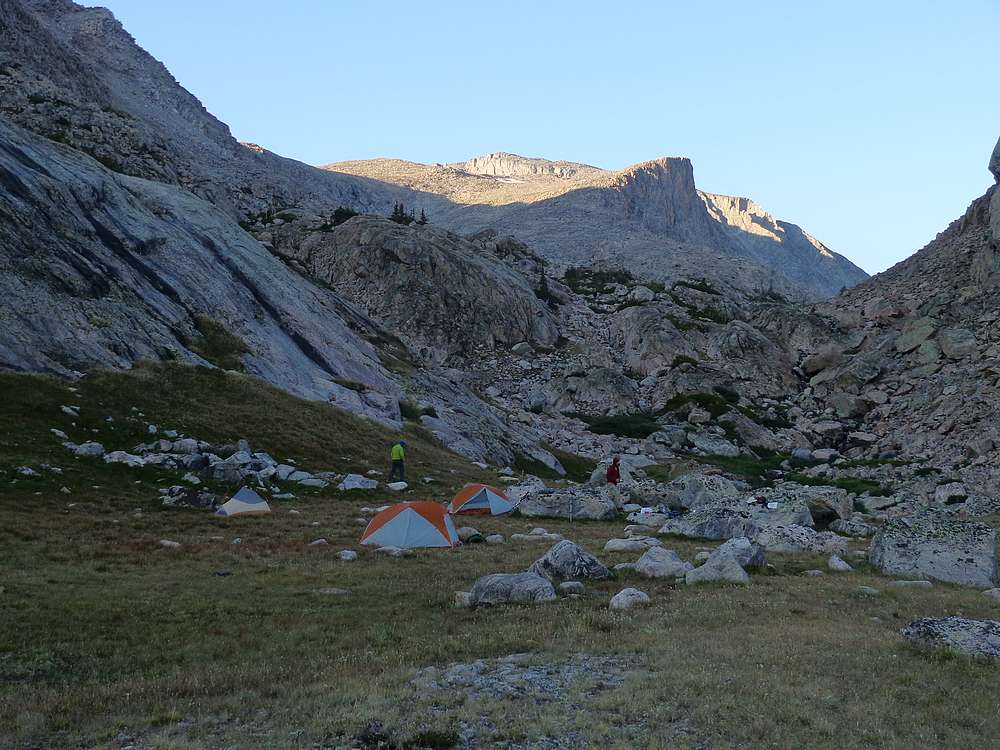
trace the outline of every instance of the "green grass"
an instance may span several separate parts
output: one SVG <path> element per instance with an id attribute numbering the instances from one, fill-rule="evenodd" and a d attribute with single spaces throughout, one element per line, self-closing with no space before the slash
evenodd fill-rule
<path id="1" fill-rule="evenodd" d="M 400 400 L 399 406 L 402 417 L 407 420 L 419 422 L 421 416 L 426 416 L 437 417 L 437 411 L 431 406 L 422 407 L 418 404 L 409 400 Z"/>
<path id="2" fill-rule="evenodd" d="M 684 355 L 678 355 L 674 357 L 670 367 L 674 368 L 678 367 L 683 364 L 689 364 L 694 366 L 698 366 L 698 361 L 690 356 Z"/>
<path id="3" fill-rule="evenodd" d="M 566 472 L 565 476 L 560 474 L 546 465 L 522 453 L 516 453 L 512 468 L 519 473 L 530 474 L 546 480 L 557 480 L 566 479 L 576 482 L 584 482 L 589 478 L 596 465 L 596 461 L 591 459 L 547 446 L 547 450 L 558 459 Z"/>
<path id="4" fill-rule="evenodd" d="M 583 295 L 591 295 L 605 293 L 614 285 L 630 285 L 636 281 L 632 274 L 623 270 L 603 270 L 590 268 L 570 267 L 564 274 L 563 281 L 575 293 Z"/>
<path id="5" fill-rule="evenodd" d="M 566 415 L 580 420 L 586 423 L 589 431 L 597 434 L 614 435 L 639 439 L 643 439 L 660 430 L 660 426 L 653 415 L 643 413 L 608 416 L 594 416 L 575 413 L 570 413 Z"/>
<path id="6" fill-rule="evenodd" d="M 706 410 L 716 419 L 729 411 L 732 407 L 730 401 L 717 393 L 691 393 L 676 395 L 666 402 L 657 414 L 678 413 L 690 405 L 694 405 Z"/>
<path id="7" fill-rule="evenodd" d="M 854 494 L 862 494 L 867 493 L 874 496 L 888 496 L 892 494 L 892 488 L 883 486 L 876 482 L 869 480 L 851 477 L 839 478 L 818 477 L 814 478 L 798 473 L 790 473 L 786 478 L 790 481 L 805 485 L 838 487 Z"/>
<path id="8" fill-rule="evenodd" d="M 334 382 L 343 387 L 356 392 L 362 393 L 367 390 L 367 386 L 362 383 L 348 379 L 340 378 L 335 378 Z"/>
<path id="9" fill-rule="evenodd" d="M 720 293 L 707 279 L 683 279 L 674 283 L 674 288 L 679 287 L 684 287 L 689 288 L 709 294 L 718 296 Z"/>
<path id="10" fill-rule="evenodd" d="M 566 472 L 565 478 L 577 482 L 583 482 L 589 479 L 597 464 L 595 460 L 589 458 L 550 447 L 548 449 L 560 462 Z"/>
<path id="11" fill-rule="evenodd" d="M 384 559 L 359 546 L 361 507 L 401 499 L 382 489 L 360 495 L 317 494 L 275 504 L 270 516 L 231 519 L 159 506 L 156 489 L 180 473 L 115 466 L 70 456 L 48 430 L 64 428 L 76 442 L 91 436 L 114 448 L 144 440 L 147 420 L 216 442 L 244 437 L 277 457 L 292 457 L 308 468 L 376 468 L 396 434 L 322 404 L 298 400 L 242 374 L 161 364 L 125 373 L 93 373 L 75 385 L 42 376 L 0 374 L 0 748 L 120 748 L 119 731 L 140 748 L 291 748 L 376 746 L 449 746 L 462 726 L 475 729 L 483 747 L 561 739 L 575 747 L 811 748 L 837 750 L 977 747 L 1000 731 L 995 665 L 920 654 L 905 646 L 897 631 L 910 620 L 932 614 L 996 619 L 996 606 L 976 590 L 940 585 L 930 590 L 893 590 L 863 562 L 852 573 L 805 579 L 800 571 L 825 564 L 823 558 L 768 555 L 775 568 L 745 586 L 690 587 L 626 573 L 611 581 L 589 583 L 583 599 L 483 611 L 455 610 L 452 596 L 486 573 L 525 570 L 548 545 L 526 542 L 423 551 L 404 559 Z M 625 684 L 550 701 L 525 701 L 518 695 L 474 698 L 459 690 L 428 691 L 410 683 L 416 669 L 527 652 L 537 664 L 556 664 L 580 652 L 616 657 L 628 665 Z M 466 520 L 482 532 L 510 534 L 542 525 L 577 541 L 610 564 L 635 560 L 636 553 L 601 554 L 605 540 L 621 535 L 622 523 L 478 517 Z M 413 495 L 445 500 L 465 482 L 497 479 L 437 445 L 411 436 L 408 454 L 411 475 L 433 474 L 441 480 Z M 650 608 L 610 612 L 607 599 L 626 585 L 639 587 L 653 598 Z M 62 467 L 65 474 L 16 479 L 13 467 L 46 462 Z M 666 545 L 691 560 L 702 542 L 669 539 Z M 360 551 L 357 563 L 341 563 L 334 553 L 345 547 Z M 316 591 L 329 585 L 350 589 L 349 596 L 323 596 Z M 859 584 L 884 589 L 882 597 L 858 597 Z M 63 403 L 82 406 L 76 421 L 58 410 Z M 165 537 L 183 544 L 169 551 L 156 543 Z M 322 535 L 329 547 L 307 546 Z"/>
<path id="12" fill-rule="evenodd" d="M 249 350 L 244 341 L 234 334 L 227 330 L 223 324 L 204 316 L 199 316 L 194 320 L 199 336 L 187 343 L 188 348 L 209 362 L 223 369 L 230 370 L 243 370 L 241 359 Z"/>
<path id="13" fill-rule="evenodd" d="M 773 416 L 769 413 L 759 411 L 751 405 L 747 404 L 738 404 L 736 409 L 753 421 L 772 430 L 778 430 L 793 427 L 794 423 L 781 413 Z"/>

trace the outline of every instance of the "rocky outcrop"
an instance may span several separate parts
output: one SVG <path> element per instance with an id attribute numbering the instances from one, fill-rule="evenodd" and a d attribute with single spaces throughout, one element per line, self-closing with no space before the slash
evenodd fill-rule
<path id="1" fill-rule="evenodd" d="M 128 368 L 141 359 L 170 359 L 209 365 L 196 351 L 206 321 L 227 331 L 245 352 L 240 358 L 245 370 L 300 396 L 333 401 L 346 409 L 397 425 L 399 389 L 379 362 L 376 350 L 353 327 L 377 329 L 334 294 L 305 282 L 214 206 L 181 189 L 113 172 L 82 153 L 33 135 L 0 120 L 0 210 L 8 219 L 0 223 L 0 293 L 5 301 L 0 336 L 0 367 L 70 374 L 91 367 Z M 359 389 L 344 388 L 344 381 L 359 383 Z"/>
<path id="2" fill-rule="evenodd" d="M 444 168 L 402 163 L 394 170 L 386 169 L 385 160 L 331 164 L 328 170 L 380 179 L 447 197 L 459 204 L 436 206 L 435 222 L 466 234 L 489 228 L 524 240 L 550 262 L 587 266 L 599 261 L 666 280 L 706 276 L 730 286 L 757 294 L 775 292 L 793 297 L 825 296 L 867 277 L 864 272 L 793 225 L 777 221 L 740 200 L 700 193 L 696 188 L 690 159 L 664 157 L 612 172 L 582 165 L 531 159 L 503 153 L 484 156 Z M 759 231 L 764 222 L 773 227 L 772 231 Z M 492 184 L 482 185 L 487 176 Z"/>
<path id="3" fill-rule="evenodd" d="M 552 601 L 558 598 L 550 581 L 546 578 L 531 572 L 513 574 L 493 574 L 481 577 L 474 584 L 469 594 L 468 605 L 474 607 L 504 604 L 525 604 Z"/>
<path id="4" fill-rule="evenodd" d="M 517 506 L 517 512 L 526 517 L 544 517 L 591 520 L 610 520 L 616 518 L 620 512 L 616 498 L 612 496 L 610 488 L 586 487 L 571 487 L 564 489 L 550 489 L 542 487 L 530 490 Z"/>
<path id="5" fill-rule="evenodd" d="M 942 618 L 924 618 L 913 621 L 899 632 L 913 647 L 924 650 L 947 650 L 967 656 L 1000 659 L 1000 622 L 991 620 L 976 620 L 959 617 L 946 617 Z"/>
<path id="6" fill-rule="evenodd" d="M 572 178 L 602 173 L 600 169 L 586 165 L 562 161 L 553 161 L 537 158 L 529 158 L 505 152 L 496 152 L 455 164 L 451 167 L 463 170 L 470 174 L 512 178 L 519 177 L 550 176 L 562 178 Z"/>
<path id="7" fill-rule="evenodd" d="M 816 309 L 817 313 L 828 316 L 840 330 L 815 343 L 814 353 L 833 352 L 833 357 L 807 359 L 811 369 L 809 398 L 817 408 L 832 407 L 840 418 L 853 421 L 855 431 L 872 437 L 867 444 L 850 444 L 847 430 L 840 446 L 852 457 L 872 458 L 888 451 L 943 467 L 970 462 L 966 474 L 988 494 L 1000 491 L 997 480 L 986 478 L 1000 455 L 1000 316 L 1000 261 L 994 227 L 1000 215 L 995 185 L 931 243 L 898 265 Z"/>
<path id="8" fill-rule="evenodd" d="M 601 580 L 611 577 L 610 571 L 593 555 L 571 541 L 563 540 L 558 542 L 541 557 L 530 566 L 529 572 L 537 574 L 547 579 L 582 580 Z"/>
<path id="9" fill-rule="evenodd" d="M 318 218 L 305 215 L 262 233 L 277 253 L 300 263 L 307 272 L 350 300 L 405 342 L 425 362 L 438 365 L 453 355 L 466 355 L 481 347 L 511 347 L 522 341 L 535 346 L 552 346 L 560 335 L 552 310 L 536 295 L 531 280 L 470 241 L 431 226 L 404 225 L 382 218 L 361 215 L 329 230 L 317 230 Z"/>
<path id="10" fill-rule="evenodd" d="M 635 564 L 635 570 L 642 575 L 651 578 L 675 578 L 682 577 L 695 566 L 690 563 L 682 560 L 676 552 L 658 546 L 647 549 Z"/>
<path id="11" fill-rule="evenodd" d="M 319 206 L 353 205 L 356 209 L 387 211 L 400 196 L 412 203 L 409 193 L 366 179 L 330 173 L 235 140 L 226 125 L 206 111 L 198 99 L 179 85 L 164 65 L 145 52 L 107 9 L 81 6 L 69 0 L 1 0 L 0 15 L 5 25 L 0 47 L 0 114 L 25 128 L 84 152 L 120 173 L 181 186 L 237 219 L 245 213 L 299 204 Z M 424 202 L 428 209 L 435 199 L 432 195 Z"/>
<path id="12" fill-rule="evenodd" d="M 873 565 L 886 574 L 914 578 L 931 578 L 957 584 L 987 588 L 1000 585 L 1000 572 L 997 547 L 998 531 L 981 523 L 956 521 L 925 515 L 890 520 L 883 525 L 873 539 L 870 557 Z"/>

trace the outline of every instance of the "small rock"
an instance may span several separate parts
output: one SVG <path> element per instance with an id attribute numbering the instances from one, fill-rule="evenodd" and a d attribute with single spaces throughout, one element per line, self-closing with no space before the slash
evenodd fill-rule
<path id="1" fill-rule="evenodd" d="M 377 480 L 369 479 L 357 474 L 348 474 L 336 488 L 341 491 L 356 490 L 369 490 L 377 488 L 378 484 Z"/>
<path id="2" fill-rule="evenodd" d="M 827 563 L 829 569 L 836 572 L 849 572 L 853 571 L 853 567 L 837 555 L 831 555 Z"/>
<path id="3" fill-rule="evenodd" d="M 812 569 L 803 571 L 802 575 L 809 577 L 817 577 L 825 575 L 824 571 L 816 569 Z"/>
<path id="4" fill-rule="evenodd" d="M 380 554 L 392 557 L 403 557 L 411 554 L 411 550 L 393 546 L 384 546 L 386 547 L 381 547 L 374 550 L 375 554 Z"/>
<path id="5" fill-rule="evenodd" d="M 585 591 L 585 587 L 583 583 L 578 581 L 566 581 L 559 584 L 558 589 L 559 592 L 565 595 L 576 594 L 583 594 Z"/>
<path id="6" fill-rule="evenodd" d="M 928 580 L 897 580 L 895 581 L 891 581 L 889 585 L 898 588 L 913 588 L 928 589 L 933 588 L 933 583 Z"/>
<path id="7" fill-rule="evenodd" d="M 483 537 L 478 530 L 473 527 L 468 526 L 458 527 L 456 534 L 463 543 L 471 543 L 484 541 Z"/>
<path id="8" fill-rule="evenodd" d="M 170 549 L 177 549 L 181 547 L 180 543 L 172 540 L 166 539 L 159 540 L 159 546 Z"/>
<path id="9" fill-rule="evenodd" d="M 386 485 L 388 489 L 395 492 L 399 492 L 407 489 L 409 485 L 404 481 L 400 481 L 398 482 L 391 482 Z"/>
<path id="10" fill-rule="evenodd" d="M 610 601 L 609 608 L 613 610 L 625 610 L 637 606 L 647 605 L 651 602 L 649 596 L 640 590 L 633 588 L 627 588 L 614 595 Z"/>
<path id="11" fill-rule="evenodd" d="M 53 428 L 49 431 L 59 439 L 64 441 L 69 439 L 68 438 L 67 434 L 61 430 Z"/>
<path id="12" fill-rule="evenodd" d="M 358 552 L 351 550 L 345 550 L 338 551 L 338 558 L 343 561 L 354 561 L 358 559 Z"/>
<path id="13" fill-rule="evenodd" d="M 104 446 L 96 442 L 90 441 L 79 445 L 74 448 L 73 451 L 77 456 L 94 457 L 102 456 L 105 452 Z"/>
<path id="14" fill-rule="evenodd" d="M 466 591 L 459 591 L 454 593 L 454 605 L 458 608 L 470 608 L 472 605 L 471 593 Z"/>
<path id="15" fill-rule="evenodd" d="M 320 546 L 327 545 L 330 543 L 324 538 L 319 538 L 310 542 L 308 546 Z"/>
<path id="16" fill-rule="evenodd" d="M 485 542 L 490 545 L 499 545 L 504 544 L 506 540 L 502 534 L 496 533 L 498 534 L 491 534 L 485 537 Z"/>
<path id="17" fill-rule="evenodd" d="M 879 596 L 882 592 L 880 590 L 869 586 L 859 586 L 857 590 L 859 594 L 866 596 Z"/>

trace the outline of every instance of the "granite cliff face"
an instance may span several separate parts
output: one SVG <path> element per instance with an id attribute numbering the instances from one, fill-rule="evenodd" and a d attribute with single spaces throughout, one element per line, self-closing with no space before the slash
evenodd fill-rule
<path id="1" fill-rule="evenodd" d="M 344 403 L 354 411 L 386 421 L 399 420 L 395 396 L 399 390 L 380 365 L 375 350 L 347 322 L 375 329 L 334 294 L 305 283 L 217 208 L 180 188 L 112 172 L 81 152 L 40 138 L 0 120 L 0 291 L 4 300 L 0 330 L 0 360 L 6 368 L 67 373 L 97 367 L 127 367 L 144 357 L 206 363 L 190 346 L 198 337 L 197 319 L 207 317 L 241 339 L 249 349 L 243 359 L 246 369 L 299 395 Z M 365 398 L 337 384 L 337 379 L 363 382 L 371 388 Z"/>
<path id="2" fill-rule="evenodd" d="M 599 175 L 604 170 L 586 165 L 562 161 L 555 162 L 537 158 L 528 158 L 504 152 L 498 152 L 474 158 L 452 166 L 469 174 L 511 178 L 549 176 L 564 179 L 577 179 Z"/>
<path id="3" fill-rule="evenodd" d="M 297 204 L 351 203 L 361 210 L 387 210 L 395 196 L 393 189 L 368 180 L 327 173 L 234 140 L 227 126 L 209 113 L 195 97 L 183 89 L 162 64 L 143 50 L 106 8 L 84 8 L 68 0 L 0 0 L 0 20 L 3 36 L 0 46 L 0 114 L 20 126 L 89 154 L 113 171 L 177 185 L 216 205 L 236 219 L 252 211 Z"/>
<path id="4" fill-rule="evenodd" d="M 65 0 L 0 0 L 0 333 L 0 368 L 50 372 L 73 377 L 95 367 L 127 368 L 143 358 L 210 364 L 200 353 L 207 332 L 220 330 L 239 345 L 239 367 L 299 396 L 326 401 L 388 425 L 401 426 L 401 399 L 440 405 L 429 427 L 448 446 L 477 459 L 510 464 L 518 453 L 560 469 L 529 428 L 508 423 L 452 374 L 429 369 L 414 372 L 412 352 L 356 304 L 288 264 L 238 224 L 247 214 L 289 205 L 333 207 L 344 203 L 385 211 L 402 190 L 368 180 L 329 173 L 241 144 L 129 36 L 107 10 L 83 8 Z M 414 262 L 408 278 L 418 281 L 434 251 L 434 242 L 409 249 Z M 506 283 L 531 285 L 497 261 Z M 490 278 L 485 261 L 464 279 Z M 537 336 L 552 336 L 542 321 Z M 406 273 L 393 278 L 405 287 Z"/>
<path id="5" fill-rule="evenodd" d="M 383 218 L 359 216 L 329 230 L 317 230 L 318 219 L 304 215 L 266 232 L 274 251 L 301 264 L 306 273 L 328 284 L 402 339 L 427 364 L 442 364 L 451 357 L 471 354 L 478 348 L 511 347 L 521 342 L 542 347 L 553 346 L 560 335 L 554 312 L 534 293 L 544 271 L 524 253 L 530 276 L 502 262 L 482 245 L 430 226 L 402 225 Z"/>
<path id="6" fill-rule="evenodd" d="M 829 296 L 868 277 L 843 256 L 835 254 L 794 224 L 778 221 L 748 199 L 708 194 L 697 189 L 690 159 L 664 158 L 638 164 L 616 173 L 569 162 L 555 162 L 498 153 L 455 164 L 430 166 L 392 160 L 377 160 L 327 165 L 328 170 L 371 177 L 449 199 L 434 208 L 433 221 L 465 234 L 486 228 L 519 237 L 548 261 L 561 266 L 599 266 L 624 269 L 665 282 L 700 276 L 749 295 L 775 292 L 795 300 Z"/>
<path id="7" fill-rule="evenodd" d="M 815 308 L 815 312 L 836 322 L 837 331 L 827 339 L 815 342 L 813 354 L 802 363 L 810 379 L 806 393 L 818 406 L 831 408 L 841 419 L 858 421 L 883 449 L 940 465 L 966 465 L 977 477 L 992 473 L 1000 459 L 1000 294 L 1000 189 L 995 185 L 931 243 L 891 269 Z M 989 167 L 1000 182 L 996 150 Z"/>

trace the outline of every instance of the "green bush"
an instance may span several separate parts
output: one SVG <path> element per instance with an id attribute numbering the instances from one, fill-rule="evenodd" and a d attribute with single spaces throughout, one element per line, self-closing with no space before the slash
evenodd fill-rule
<path id="1" fill-rule="evenodd" d="M 683 279 L 674 283 L 673 287 L 675 288 L 679 286 L 689 288 L 709 294 L 719 296 L 720 292 L 706 279 Z"/>
<path id="2" fill-rule="evenodd" d="M 727 401 L 732 404 L 738 403 L 740 399 L 740 395 L 733 389 L 727 386 L 721 385 L 713 386 L 713 391 L 724 398 Z"/>
<path id="3" fill-rule="evenodd" d="M 413 401 L 407 400 L 400 400 L 399 405 L 400 413 L 404 419 L 412 421 L 419 421 L 421 416 L 426 416 L 437 417 L 436 410 L 431 406 L 421 407 Z"/>
<path id="4" fill-rule="evenodd" d="M 186 342 L 187 348 L 219 368 L 226 370 L 243 370 L 241 357 L 250 350 L 243 340 L 226 329 L 223 324 L 206 316 L 197 316 L 194 321 L 198 336 Z"/>
<path id="5" fill-rule="evenodd" d="M 343 387 L 358 392 L 363 392 L 367 390 L 367 386 L 362 383 L 348 379 L 340 378 L 335 378 L 334 382 Z"/>
<path id="6" fill-rule="evenodd" d="M 588 430 L 596 434 L 606 434 L 639 439 L 643 439 L 660 430 L 660 426 L 653 415 L 646 413 L 641 413 L 612 416 L 592 416 L 573 413 L 568 416 L 571 416 L 585 422 L 588 426 Z"/>
<path id="7" fill-rule="evenodd" d="M 674 368 L 678 367 L 683 364 L 690 364 L 696 366 L 698 365 L 698 361 L 691 357 L 686 355 L 676 355 L 671 364 L 671 367 Z"/>
<path id="8" fill-rule="evenodd" d="M 730 410 L 731 404 L 725 399 L 716 393 L 695 393 L 691 394 L 679 394 L 670 399 L 656 414 L 660 415 L 673 412 L 678 412 L 690 404 L 697 405 L 710 413 L 713 418 L 717 418 Z"/>

